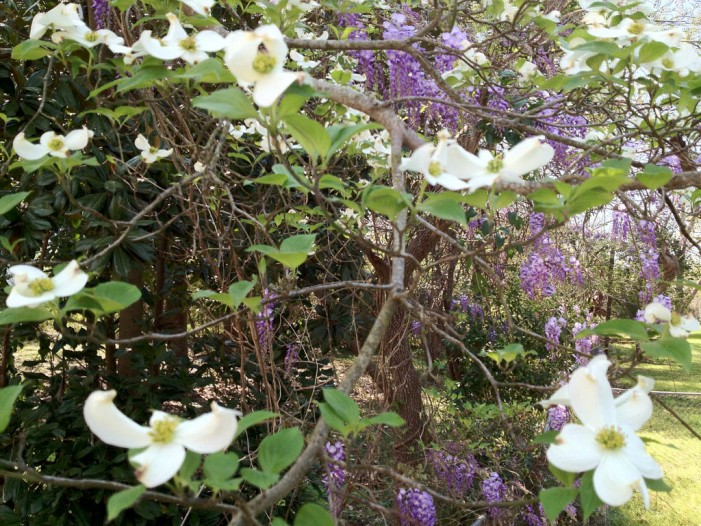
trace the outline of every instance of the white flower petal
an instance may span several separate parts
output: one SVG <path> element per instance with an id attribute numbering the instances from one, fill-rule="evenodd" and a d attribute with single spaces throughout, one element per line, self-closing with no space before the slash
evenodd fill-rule
<path id="1" fill-rule="evenodd" d="M 38 269 L 30 265 L 19 264 L 21 265 L 15 265 L 8 268 L 8 273 L 12 276 L 14 281 L 16 282 L 17 277 L 22 276 L 22 279 L 34 280 L 35 279 L 48 278 L 48 275 L 39 269 Z"/>
<path id="2" fill-rule="evenodd" d="M 486 166 L 478 157 L 468 152 L 455 142 L 450 142 L 445 149 L 445 167 L 448 172 L 462 179 L 466 180 L 478 174 L 484 173 Z"/>
<path id="3" fill-rule="evenodd" d="M 549 446 L 547 453 L 548 460 L 555 466 L 565 471 L 577 473 L 591 470 L 598 465 L 602 457 L 602 450 L 595 438 L 595 434 L 590 430 L 578 424 L 565 424 L 556 439 L 556 443 Z"/>
<path id="4" fill-rule="evenodd" d="M 136 139 L 134 143 L 137 148 L 141 150 L 148 151 L 150 150 L 151 146 L 148 141 L 144 136 L 143 134 L 139 134 Z"/>
<path id="5" fill-rule="evenodd" d="M 596 355 L 587 365 L 576 370 L 572 375 L 569 383 L 569 387 L 573 411 L 586 427 L 592 430 L 597 430 L 616 424 L 616 412 L 611 388 L 605 373 L 610 365 L 605 355 Z"/>
<path id="6" fill-rule="evenodd" d="M 17 287 L 14 287 L 10 292 L 6 301 L 6 305 L 11 308 L 22 307 L 34 307 L 55 299 L 56 295 L 51 292 L 46 292 L 38 296 L 30 296 L 22 294 L 18 291 Z"/>
<path id="7" fill-rule="evenodd" d="M 535 136 L 524 140 L 505 153 L 503 161 L 504 165 L 504 170 L 516 176 L 524 175 L 543 166 L 552 160 L 554 156 L 554 149 L 548 144 L 543 141 L 545 137 L 539 136 Z"/>
<path id="8" fill-rule="evenodd" d="M 175 14 L 171 13 L 167 13 L 166 16 L 169 22 L 169 30 L 166 35 L 163 39 L 168 45 L 175 45 L 189 36 L 181 24 L 178 18 Z"/>
<path id="9" fill-rule="evenodd" d="M 79 130 L 75 130 L 70 132 L 65 136 L 64 141 L 66 147 L 71 150 L 80 150 L 86 147 L 90 138 L 94 135 L 94 132 L 90 130 L 85 126 Z"/>
<path id="10" fill-rule="evenodd" d="M 144 451 L 130 458 L 131 461 L 138 465 L 135 475 L 138 481 L 149 489 L 160 485 L 168 481 L 177 473 L 185 459 L 186 453 L 184 448 L 180 445 L 176 443 L 170 443 L 166 444 L 152 444 Z"/>
<path id="11" fill-rule="evenodd" d="M 193 65 L 198 64 L 203 61 L 209 58 L 208 54 L 201 50 L 184 50 L 180 58 L 189 64 Z"/>
<path id="12" fill-rule="evenodd" d="M 659 479 L 663 477 L 663 472 L 659 464 L 646 452 L 644 442 L 634 433 L 632 429 L 628 429 L 624 426 L 619 427 L 624 432 L 626 445 L 623 450 L 626 456 L 643 477 L 650 479 Z"/>
<path id="13" fill-rule="evenodd" d="M 689 333 L 693 332 L 698 331 L 701 327 L 698 320 L 692 316 L 686 316 L 681 318 L 681 328 Z"/>
<path id="14" fill-rule="evenodd" d="M 25 139 L 25 135 L 22 131 L 13 139 L 13 146 L 17 155 L 28 160 L 36 160 L 41 158 L 48 154 L 49 152 L 48 148 L 40 144 L 35 144 L 31 143 Z"/>
<path id="15" fill-rule="evenodd" d="M 543 407 L 546 408 L 553 406 L 560 405 L 568 407 L 571 407 L 571 398 L 568 384 L 564 384 L 556 391 L 546 400 L 538 403 Z"/>
<path id="16" fill-rule="evenodd" d="M 73 260 L 65 266 L 63 270 L 53 278 L 54 288 L 53 292 L 55 296 L 60 297 L 72 296 L 84 288 L 89 278 L 87 274 L 81 270 L 77 262 Z"/>
<path id="17" fill-rule="evenodd" d="M 256 104 L 261 107 L 271 107 L 275 102 L 287 89 L 291 84 L 300 78 L 298 73 L 283 71 L 278 71 L 266 75 L 259 79 L 256 83 L 253 94 L 253 99 Z"/>
<path id="18" fill-rule="evenodd" d="M 651 323 L 656 323 L 660 321 L 669 322 L 671 319 L 671 311 L 666 307 L 660 303 L 654 302 L 647 305 L 644 310 L 644 318 L 646 322 Z"/>
<path id="19" fill-rule="evenodd" d="M 637 487 L 642 479 L 641 475 L 622 451 L 611 452 L 607 451 L 594 473 L 594 477 L 593 481 L 596 494 L 604 503 L 614 506 L 620 506 L 629 501 L 633 493 L 633 488 Z"/>
<path id="20" fill-rule="evenodd" d="M 432 184 L 437 184 L 449 190 L 457 191 L 466 189 L 470 187 L 470 183 L 455 176 L 455 175 L 446 172 L 437 177 L 426 175 L 426 179 Z"/>
<path id="21" fill-rule="evenodd" d="M 160 41 L 152 37 L 150 30 L 146 30 L 141 35 L 139 40 L 145 52 L 156 58 L 163 60 L 173 60 L 181 57 L 184 51 L 184 49 L 178 45 L 166 44 L 165 45 Z"/>
<path id="22" fill-rule="evenodd" d="M 629 426 L 634 430 L 640 429 L 649 419 L 652 415 L 653 409 L 653 405 L 651 400 L 646 391 L 638 385 L 626 391 L 615 399 L 617 421 L 622 424 Z"/>
<path id="23" fill-rule="evenodd" d="M 96 391 L 90 394 L 84 406 L 83 412 L 86 423 L 92 432 L 105 443 L 118 447 L 131 448 L 140 448 L 148 446 L 152 442 L 149 433 L 149 428 L 139 425 L 122 413 L 113 403 L 117 391 L 111 390 L 109 391 Z"/>
<path id="24" fill-rule="evenodd" d="M 237 417 L 242 414 L 238 411 L 222 407 L 212 402 L 210 413 L 201 415 L 192 420 L 181 422 L 176 429 L 174 440 L 183 445 L 188 449 L 197 453 L 208 454 L 226 449 L 232 443 L 237 427 Z"/>
<path id="25" fill-rule="evenodd" d="M 399 168 L 402 171 L 410 171 L 427 173 L 430 165 L 435 147 L 433 144 L 427 143 L 414 150 L 410 157 L 402 159 Z"/>
<path id="26" fill-rule="evenodd" d="M 197 48 L 206 52 L 216 52 L 224 49 L 226 42 L 224 38 L 214 31 L 209 30 L 205 30 L 198 33 L 195 37 Z"/>
<path id="27" fill-rule="evenodd" d="M 209 15 L 214 4 L 216 0 L 181 0 L 181 2 L 189 7 L 197 13 L 205 16 Z"/>
<path id="28" fill-rule="evenodd" d="M 224 60 L 226 65 L 231 71 L 239 82 L 256 82 L 265 75 L 258 72 L 253 69 L 253 62 L 259 51 L 259 46 L 263 41 L 255 33 L 237 30 L 230 33 L 225 39 L 225 51 Z"/>

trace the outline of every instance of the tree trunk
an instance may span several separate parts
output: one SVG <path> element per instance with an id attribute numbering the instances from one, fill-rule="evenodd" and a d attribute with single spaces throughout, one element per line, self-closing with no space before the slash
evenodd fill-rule
<path id="1" fill-rule="evenodd" d="M 141 323 L 143 322 L 144 314 L 143 300 L 139 300 L 121 312 L 119 318 L 119 339 L 125 339 L 132 338 L 142 335 Z M 132 362 L 132 356 L 135 351 L 133 345 L 119 345 L 121 352 L 117 360 L 117 372 L 122 377 L 132 377 L 136 375 L 136 371 Z M 138 287 L 143 287 L 143 275 L 141 269 L 132 269 L 126 277 L 127 282 Z"/>

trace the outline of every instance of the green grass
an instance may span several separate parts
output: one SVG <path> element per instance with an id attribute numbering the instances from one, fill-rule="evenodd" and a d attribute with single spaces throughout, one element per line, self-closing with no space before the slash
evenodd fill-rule
<path id="1" fill-rule="evenodd" d="M 664 481 L 673 488 L 669 493 L 651 492 L 651 505 L 649 510 L 645 510 L 641 498 L 637 495 L 625 506 L 609 511 L 611 526 L 701 526 L 701 440 L 695 437 L 661 406 L 656 403 L 653 418 L 640 430 L 640 436 L 648 441 L 647 450 L 662 467 L 665 475 Z M 701 392 L 701 334 L 694 334 L 689 340 L 692 345 L 693 357 L 692 369 L 688 374 L 678 365 L 665 361 L 641 365 L 637 371 L 656 380 L 655 391 Z M 663 396 L 662 400 L 680 415 L 692 428 L 701 434 L 701 396 L 691 397 L 677 397 Z"/>

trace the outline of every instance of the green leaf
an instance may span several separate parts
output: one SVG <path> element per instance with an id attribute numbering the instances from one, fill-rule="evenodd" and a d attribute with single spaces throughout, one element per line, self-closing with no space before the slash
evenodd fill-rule
<path id="1" fill-rule="evenodd" d="M 383 127 L 375 123 L 366 123 L 368 124 L 346 125 L 334 125 L 329 127 L 328 131 L 330 142 L 327 155 L 330 156 L 332 155 L 341 148 L 354 136 L 364 131 L 374 129 L 380 129 Z"/>
<path id="2" fill-rule="evenodd" d="M 192 299 L 198 299 L 203 298 L 208 299 L 219 302 L 227 306 L 232 309 L 235 308 L 232 298 L 230 294 L 220 293 L 210 290 L 200 290 L 193 292 Z"/>
<path id="3" fill-rule="evenodd" d="M 12 60 L 37 60 L 43 57 L 50 55 L 51 51 L 45 48 L 44 46 L 56 47 L 54 45 L 44 41 L 35 39 L 29 39 L 31 40 L 26 40 L 17 45 L 12 49 L 11 56 Z"/>
<path id="4" fill-rule="evenodd" d="M 491 202 L 493 210 L 498 210 L 507 207 L 513 203 L 516 199 L 518 197 L 516 193 L 509 191 L 504 191 L 500 193 L 492 196 Z"/>
<path id="5" fill-rule="evenodd" d="M 12 210 L 28 196 L 30 195 L 30 192 L 21 192 L 17 193 L 6 195 L 0 198 L 0 215 L 3 215 L 7 213 Z"/>
<path id="6" fill-rule="evenodd" d="M 335 522 L 327 510 L 315 503 L 308 503 L 303 505 L 297 514 L 294 521 L 294 526 L 334 526 Z"/>
<path id="7" fill-rule="evenodd" d="M 636 175 L 637 180 L 647 188 L 653 190 L 664 186 L 673 176 L 673 172 L 669 167 L 663 166 L 659 166 L 652 164 L 647 164 L 644 171 Z"/>
<path id="8" fill-rule="evenodd" d="M 103 86 L 91 92 L 91 97 L 103 90 L 112 85 L 116 85 L 116 92 L 122 92 L 154 86 L 156 82 L 169 76 L 172 72 L 168 69 L 159 65 L 157 66 L 143 66 L 136 71 L 131 77 L 125 77 Z"/>
<path id="9" fill-rule="evenodd" d="M 621 319 L 616 319 L 601 323 L 594 328 L 582 330 L 577 334 L 576 339 L 580 339 L 589 335 L 610 336 L 631 339 L 637 341 L 645 340 L 648 338 L 647 331 L 644 324 L 633 320 Z"/>
<path id="10" fill-rule="evenodd" d="M 482 188 L 464 196 L 463 197 L 463 201 L 468 204 L 476 208 L 485 209 L 488 201 L 489 193 L 486 189 Z"/>
<path id="11" fill-rule="evenodd" d="M 226 88 L 228 89 L 219 90 L 207 95 L 199 96 L 192 99 L 193 106 L 202 109 L 206 110 L 215 117 L 225 118 L 233 120 L 240 120 L 248 118 L 257 118 L 258 115 L 252 103 L 247 95 L 237 88 Z"/>
<path id="12" fill-rule="evenodd" d="M 652 41 L 646 43 L 640 47 L 638 55 L 638 62 L 642 64 L 652 62 L 663 56 L 663 55 L 669 51 L 669 47 L 664 43 L 657 41 Z"/>
<path id="13" fill-rule="evenodd" d="M 184 461 L 178 472 L 179 477 L 185 480 L 190 481 L 197 470 L 201 464 L 202 458 L 201 454 L 195 453 L 186 449 L 186 456 Z"/>
<path id="14" fill-rule="evenodd" d="M 299 428 L 289 428 L 268 436 L 261 442 L 258 454 L 258 463 L 262 470 L 267 473 L 279 473 L 292 464 L 297 458 L 301 452 L 304 446 L 304 438 Z"/>
<path id="15" fill-rule="evenodd" d="M 561 201 L 557 194 L 552 190 L 547 188 L 541 188 L 529 194 L 527 197 L 531 200 L 538 203 L 551 204 L 560 204 Z"/>
<path id="16" fill-rule="evenodd" d="M 235 82 L 235 78 L 219 59 L 209 58 L 175 75 L 175 78 L 190 79 L 194 79 L 198 82 L 203 83 L 231 83 Z"/>
<path id="17" fill-rule="evenodd" d="M 271 526 L 289 526 L 289 525 L 286 521 L 279 517 L 274 517 L 270 525 Z"/>
<path id="18" fill-rule="evenodd" d="M 508 364 L 520 357 L 526 356 L 530 354 L 536 354 L 532 351 L 525 351 L 522 344 L 518 343 L 512 343 L 501 349 L 497 349 L 496 351 L 484 353 L 497 363 L 504 361 Z"/>
<path id="19" fill-rule="evenodd" d="M 240 473 L 241 477 L 247 482 L 256 487 L 263 490 L 269 488 L 279 480 L 279 475 L 275 473 L 270 473 L 248 468 L 241 468 Z"/>
<path id="20" fill-rule="evenodd" d="M 140 485 L 119 492 L 114 494 L 108 499 L 107 506 L 108 515 L 107 520 L 110 521 L 114 520 L 122 511 L 129 508 L 136 503 L 146 490 L 144 486 Z"/>
<path id="21" fill-rule="evenodd" d="M 371 210 L 388 216 L 391 220 L 395 220 L 398 213 L 410 205 L 408 199 L 400 192 L 392 188 L 384 186 L 373 186 L 368 187 L 363 194 L 364 206 Z"/>
<path id="22" fill-rule="evenodd" d="M 384 412 L 369 418 L 365 421 L 369 425 L 374 425 L 378 424 L 385 425 L 392 427 L 400 427 L 405 424 L 405 420 L 401 416 L 394 412 Z"/>
<path id="23" fill-rule="evenodd" d="M 650 490 L 658 492 L 668 492 L 672 491 L 672 487 L 667 484 L 662 478 L 658 479 L 647 479 L 646 477 L 645 481 L 647 488 Z"/>
<path id="24" fill-rule="evenodd" d="M 322 402 L 318 404 L 320 411 L 322 417 L 331 428 L 343 434 L 344 436 L 347 435 L 350 429 L 346 421 L 337 414 L 330 405 Z"/>
<path id="25" fill-rule="evenodd" d="M 358 422 L 360 419 L 360 412 L 356 403 L 347 395 L 335 389 L 327 388 L 322 390 L 323 396 L 326 403 L 342 418 L 347 422 L 352 423 Z"/>
<path id="26" fill-rule="evenodd" d="M 3 311 L 0 311 L 0 325 L 4 325 L 17 323 L 36 322 L 41 322 L 54 318 L 53 314 L 49 311 L 40 307 L 19 307 L 17 308 L 9 308 Z"/>
<path id="27" fill-rule="evenodd" d="M 302 253 L 307 254 L 313 251 L 316 234 L 307 234 L 303 235 L 295 235 L 283 240 L 280 246 L 280 252 L 289 253 Z"/>
<path id="28" fill-rule="evenodd" d="M 253 179 L 253 183 L 257 184 L 261 184 L 279 186 L 285 186 L 289 179 L 288 174 L 282 173 L 274 173 L 272 174 L 267 174 Z"/>
<path id="29" fill-rule="evenodd" d="M 438 218 L 456 222 L 462 225 L 467 225 L 467 219 L 465 210 L 461 204 L 462 198 L 457 194 L 450 192 L 444 192 L 436 194 L 428 194 L 426 198 L 419 207 L 420 211 L 428 213 Z"/>
<path id="30" fill-rule="evenodd" d="M 540 499 L 547 518 L 552 522 L 554 522 L 565 507 L 579 494 L 579 488 L 571 488 L 557 487 L 553 488 L 542 489 L 539 494 Z"/>
<path id="31" fill-rule="evenodd" d="M 256 412 L 249 413 L 243 416 L 238 422 L 236 433 L 234 439 L 242 435 L 248 428 L 262 423 L 268 420 L 276 418 L 279 414 L 268 411 L 254 411 Z"/>
<path id="32" fill-rule="evenodd" d="M 685 371 L 690 372 L 692 364 L 692 356 L 691 347 L 689 343 L 686 339 L 669 337 L 664 337 L 658 340 L 645 342 L 641 343 L 641 347 L 645 353 L 655 358 L 669 358 L 679 363 Z"/>
<path id="33" fill-rule="evenodd" d="M 560 432 L 556 430 L 548 431 L 540 434 L 533 438 L 534 443 L 547 445 L 555 443 L 555 439 Z"/>
<path id="34" fill-rule="evenodd" d="M 0 389 L 0 433 L 4 432 L 9 424 L 14 404 L 22 390 L 23 386 L 21 385 L 13 385 Z"/>
<path id="35" fill-rule="evenodd" d="M 604 504 L 596 494 L 593 483 L 593 475 L 594 471 L 589 471 L 582 476 L 580 487 L 580 496 L 585 522 L 591 515 L 591 514 Z"/>
<path id="36" fill-rule="evenodd" d="M 139 288 L 129 283 L 117 281 L 108 282 L 100 284 L 90 290 L 101 305 L 104 313 L 111 313 L 123 310 L 135 303 L 141 298 L 141 292 Z"/>
<path id="37" fill-rule="evenodd" d="M 617 54 L 620 49 L 618 45 L 611 42 L 597 41 L 594 41 L 579 45 L 573 49 L 577 51 L 587 51 L 608 56 L 613 56 Z"/>
<path id="38" fill-rule="evenodd" d="M 239 457 L 234 453 L 220 452 L 206 456 L 203 467 L 203 471 L 206 478 L 212 481 L 225 481 L 233 477 L 239 466 Z"/>
<path id="39" fill-rule="evenodd" d="M 323 125 L 301 114 L 293 114 L 285 117 L 284 121 L 287 126 L 288 130 L 293 137 L 303 148 L 315 162 L 320 157 L 325 158 L 329 151 L 331 144 L 331 139 L 327 131 Z"/>
<path id="40" fill-rule="evenodd" d="M 548 469 L 555 477 L 559 482 L 567 486 L 571 486 L 576 478 L 577 473 L 568 472 L 560 469 L 551 464 L 548 464 Z"/>
<path id="41" fill-rule="evenodd" d="M 251 281 L 241 281 L 233 284 L 229 286 L 228 292 L 233 304 L 233 309 L 239 306 L 247 295 L 253 288 L 255 285 L 255 283 Z"/>

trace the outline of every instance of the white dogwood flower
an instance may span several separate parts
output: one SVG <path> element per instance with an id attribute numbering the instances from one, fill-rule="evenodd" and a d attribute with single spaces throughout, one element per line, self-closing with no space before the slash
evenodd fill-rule
<path id="1" fill-rule="evenodd" d="M 403 171 L 412 171 L 422 173 L 428 182 L 433 185 L 437 184 L 451 190 L 461 190 L 469 187 L 469 183 L 465 180 L 464 169 L 465 155 L 469 155 L 455 141 L 450 139 L 450 134 L 444 130 L 438 133 L 438 145 L 425 144 L 415 150 L 409 158 L 402 159 L 399 169 Z"/>
<path id="2" fill-rule="evenodd" d="M 495 157 L 492 153 L 486 150 L 481 150 L 477 156 L 463 150 L 463 165 L 461 170 L 465 175 L 461 178 L 469 180 L 468 188 L 472 190 L 484 187 L 490 187 L 497 183 L 522 183 L 522 176 L 547 164 L 554 157 L 554 149 L 548 144 L 543 141 L 543 136 L 535 136 L 524 140 L 503 154 Z"/>
<path id="3" fill-rule="evenodd" d="M 141 150 L 141 158 L 148 164 L 153 163 L 162 158 L 172 155 L 173 149 L 159 149 L 156 147 L 151 145 L 145 137 L 140 133 L 135 140 L 135 146 Z"/>
<path id="4" fill-rule="evenodd" d="M 253 100 L 258 106 L 265 107 L 271 106 L 291 84 L 300 78 L 300 74 L 284 70 L 283 68 L 288 52 L 288 48 L 278 27 L 274 25 L 264 25 L 251 32 L 239 30 L 234 31 L 227 36 L 224 59 L 227 66 L 236 77 L 239 83 L 254 83 Z"/>
<path id="5" fill-rule="evenodd" d="M 84 26 L 85 24 L 82 18 L 82 9 L 77 3 L 60 3 L 48 12 L 37 13 L 33 18 L 30 30 L 30 39 L 40 39 L 46 32 L 49 28 L 63 30 Z"/>
<path id="6" fill-rule="evenodd" d="M 691 332 L 698 331 L 701 327 L 698 320 L 692 316 L 682 316 L 675 312 L 670 311 L 668 308 L 660 303 L 652 302 L 645 307 L 644 312 L 644 318 L 646 322 L 650 323 L 669 322 L 669 334 L 674 337 L 687 338 Z"/>
<path id="7" fill-rule="evenodd" d="M 185 31 L 177 16 L 169 12 L 166 16 L 170 25 L 168 33 L 161 39 L 153 38 L 149 30 L 143 32 L 139 40 L 143 49 L 150 55 L 161 60 L 170 60 L 181 59 L 190 64 L 196 64 L 208 58 L 208 52 L 216 52 L 224 48 L 225 40 L 222 36 L 212 30 L 206 30 L 190 35 Z"/>
<path id="8" fill-rule="evenodd" d="M 208 454 L 225 450 L 233 442 L 237 427 L 237 417 L 242 414 L 238 411 L 224 408 L 213 402 L 211 406 L 211 412 L 199 416 L 192 420 L 184 420 L 160 411 L 154 411 L 147 426 L 141 426 L 129 418 L 113 404 L 117 391 L 96 391 L 90 394 L 84 406 L 84 418 L 91 431 L 104 442 L 110 445 L 126 448 L 147 448 L 129 459 L 137 465 L 136 476 L 140 483 L 149 488 L 158 486 L 168 481 L 177 473 L 185 459 L 186 449 L 201 454 Z"/>
<path id="9" fill-rule="evenodd" d="M 38 144 L 31 143 L 25 137 L 23 132 L 19 133 L 13 140 L 13 146 L 17 155 L 28 160 L 38 160 L 46 155 L 50 155 L 56 157 L 69 157 L 71 154 L 71 150 L 80 150 L 86 147 L 89 139 L 95 134 L 85 126 L 81 129 L 72 131 L 64 136 L 51 131 L 46 132 L 41 136 Z"/>
<path id="10" fill-rule="evenodd" d="M 606 373 L 610 363 L 604 355 L 598 355 L 591 360 L 589 364 L 574 371 L 566 389 L 566 397 L 561 390 L 557 399 L 569 401 L 574 413 L 583 424 L 566 424 L 547 451 L 547 458 L 554 466 L 565 471 L 579 473 L 594 470 L 593 484 L 596 494 L 605 503 L 617 507 L 629 501 L 635 489 L 641 492 L 646 508 L 650 505 L 645 479 L 659 479 L 663 476 L 661 468 L 648 454 L 641 439 L 635 433 L 649 418 L 652 413 L 646 390 L 652 386 L 651 380 L 647 379 L 627 393 L 617 408 Z"/>
<path id="11" fill-rule="evenodd" d="M 69 263 L 57 274 L 52 278 L 39 269 L 29 265 L 14 265 L 7 270 L 10 275 L 8 282 L 12 287 L 6 301 L 7 306 L 11 308 L 20 307 L 34 307 L 53 300 L 59 297 L 67 297 L 75 294 L 84 288 L 88 280 L 88 275 L 80 269 L 78 263 L 74 260 Z"/>
<path id="12" fill-rule="evenodd" d="M 63 31 L 54 32 L 51 37 L 52 41 L 58 44 L 65 40 L 72 40 L 87 48 L 91 48 L 101 44 L 106 44 L 115 53 L 114 49 L 121 49 L 124 43 L 124 39 L 108 29 L 101 29 L 94 31 L 90 29 L 87 25 L 82 25 L 69 28 Z"/>

